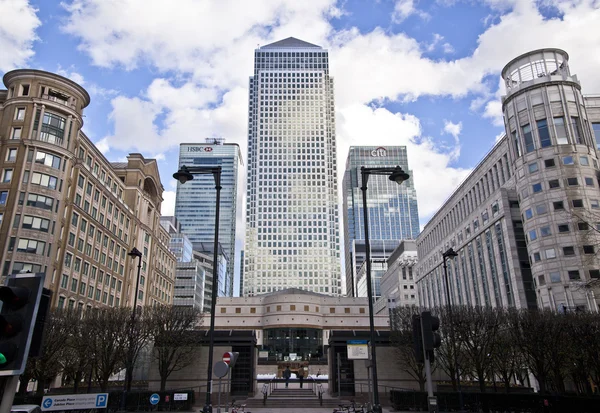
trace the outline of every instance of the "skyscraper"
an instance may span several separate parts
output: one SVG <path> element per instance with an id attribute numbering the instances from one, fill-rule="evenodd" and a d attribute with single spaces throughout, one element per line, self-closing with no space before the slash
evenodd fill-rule
<path id="1" fill-rule="evenodd" d="M 225 143 L 222 139 L 208 138 L 205 144 L 191 143 L 184 143 L 180 144 L 179 166 L 222 166 L 221 183 L 221 195 L 219 229 L 219 241 L 228 261 L 224 285 L 218 286 L 225 296 L 233 296 L 233 289 L 235 250 L 237 183 L 238 167 L 243 162 L 238 145 Z M 216 194 L 214 177 L 210 174 L 205 175 L 195 175 L 193 180 L 183 185 L 178 182 L 175 209 L 175 215 L 181 226 L 182 232 L 187 235 L 192 242 L 195 250 L 205 250 L 204 244 L 214 241 L 215 205 Z"/>
<path id="2" fill-rule="evenodd" d="M 398 165 L 412 175 L 408 167 L 406 146 L 354 146 L 349 149 L 343 181 L 344 225 L 346 277 L 346 295 L 358 296 L 358 272 L 365 259 L 363 206 L 361 188 L 361 167 L 393 167 Z M 414 180 L 410 179 L 401 185 L 389 180 L 387 176 L 372 175 L 369 179 L 367 195 L 369 222 L 369 234 L 372 260 L 384 264 L 402 239 L 415 239 L 419 233 L 419 222 L 416 192 L 414 188 Z M 375 284 L 374 292 L 379 292 L 379 277 L 372 277 Z"/>
<path id="3" fill-rule="evenodd" d="M 337 295 L 341 293 L 337 196 L 336 150 L 333 87 L 333 80 L 329 75 L 328 52 L 320 47 L 294 38 L 287 38 L 255 50 L 255 66 L 249 84 L 248 175 L 247 179 L 245 265 L 242 295 L 249 296 L 293 287 L 326 294 Z"/>

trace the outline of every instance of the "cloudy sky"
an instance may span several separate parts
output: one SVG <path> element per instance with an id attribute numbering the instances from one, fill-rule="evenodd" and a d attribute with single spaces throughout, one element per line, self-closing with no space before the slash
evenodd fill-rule
<path id="1" fill-rule="evenodd" d="M 173 214 L 175 182 L 170 177 L 176 167 L 179 142 L 203 141 L 205 137 L 220 136 L 239 144 L 246 156 L 248 77 L 251 73 L 254 48 L 291 36 L 328 48 L 335 86 L 339 168 L 343 168 L 349 145 L 406 145 L 418 195 L 422 226 L 488 151 L 502 132 L 500 71 L 505 63 L 522 53 L 538 48 L 559 47 L 570 53 L 570 66 L 587 94 L 600 93 L 600 52 L 600 0 L 167 0 L 0 0 L 0 74 L 12 69 L 28 67 L 56 72 L 77 81 L 89 91 L 93 101 L 86 111 L 84 131 L 111 161 L 123 160 L 128 152 L 141 152 L 144 156 L 158 158 L 164 190 L 163 214 Z M 238 225 L 239 246 L 243 237 L 243 225 Z"/>

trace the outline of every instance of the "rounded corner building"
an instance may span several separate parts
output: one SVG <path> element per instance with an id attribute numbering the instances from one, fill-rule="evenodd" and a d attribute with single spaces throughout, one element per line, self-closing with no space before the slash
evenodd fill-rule
<path id="1" fill-rule="evenodd" d="M 593 310 L 597 305 L 591 302 L 593 280 L 600 276 L 597 254 L 600 222 L 597 144 L 579 80 L 570 72 L 568 55 L 564 50 L 548 48 L 532 51 L 515 58 L 504 67 L 502 74 L 506 87 L 506 94 L 501 101 L 511 157 L 517 176 L 515 182 L 531 266 L 531 271 L 539 307 L 586 309 Z"/>
<path id="2" fill-rule="evenodd" d="M 417 239 L 419 261 L 416 271 L 416 282 L 421 306 L 432 307 L 447 304 L 443 266 L 443 253 L 452 247 L 457 254 L 456 258 L 447 260 L 448 284 L 452 304 L 526 308 L 547 308 L 557 311 L 598 311 L 598 289 L 600 285 L 600 268 L 598 254 L 600 235 L 600 204 L 598 150 L 600 139 L 600 95 L 583 95 L 579 81 L 570 71 L 568 54 L 561 49 L 547 48 L 525 53 L 509 62 L 501 72 L 507 93 L 502 99 L 505 133 L 426 225 Z"/>

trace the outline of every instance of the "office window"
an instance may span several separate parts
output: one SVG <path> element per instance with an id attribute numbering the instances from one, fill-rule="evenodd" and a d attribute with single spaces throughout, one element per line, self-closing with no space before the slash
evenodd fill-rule
<path id="1" fill-rule="evenodd" d="M 596 270 L 598 269 L 594 270 L 589 270 L 590 278 L 596 279 L 600 278 L 600 270 Z M 577 272 L 578 274 L 578 271 Z"/>
<path id="2" fill-rule="evenodd" d="M 595 138 L 597 146 L 597 149 L 600 149 L 600 122 L 593 122 L 592 125 L 593 131 Z"/>
<path id="3" fill-rule="evenodd" d="M 538 283 L 540 286 L 544 286 L 546 284 L 545 277 L 543 274 L 541 275 L 539 275 L 538 279 Z"/>
<path id="4" fill-rule="evenodd" d="M 569 143 L 565 126 L 564 118 L 562 117 L 555 117 L 553 119 L 556 132 L 556 138 L 557 144 L 561 145 L 562 144 L 567 144 Z"/>
<path id="5" fill-rule="evenodd" d="M 533 262 L 537 262 L 541 261 L 541 256 L 539 252 L 534 252 L 532 256 L 532 258 Z"/>
<path id="6" fill-rule="evenodd" d="M 538 133 L 540 141 L 540 147 L 544 148 L 545 147 L 551 146 L 551 142 L 550 135 L 548 128 L 547 121 L 546 119 L 543 119 L 536 122 L 538 130 Z"/>
<path id="7" fill-rule="evenodd" d="M 558 232 L 561 233 L 566 233 L 570 232 L 569 224 L 558 224 Z"/>
<path id="8" fill-rule="evenodd" d="M 589 230 L 589 224 L 586 222 L 578 222 L 578 230 L 583 231 Z"/>
<path id="9" fill-rule="evenodd" d="M 65 128 L 65 119 L 57 115 L 47 112 L 45 112 L 42 120 L 42 124 L 40 136 L 40 140 L 56 144 L 61 144 L 64 136 Z M 37 129 L 37 124 L 39 121 L 39 115 L 37 115 L 36 120 L 34 124 L 34 130 Z"/>
<path id="10" fill-rule="evenodd" d="M 538 171 L 538 165 L 536 161 L 535 163 L 528 164 L 529 173 L 533 173 Z"/>
<path id="11" fill-rule="evenodd" d="M 556 258 L 556 252 L 554 248 L 548 248 L 550 249 L 546 249 L 545 252 L 546 259 L 551 259 Z"/>
<path id="12" fill-rule="evenodd" d="M 551 272 L 549 273 L 550 279 L 552 283 L 557 283 L 561 282 L 560 272 L 558 272 L 554 271 L 556 272 Z"/>
<path id="13" fill-rule="evenodd" d="M 580 159 L 580 165 L 587 166 L 589 166 L 589 160 L 587 156 L 580 156 L 579 161 Z"/>
<path id="14" fill-rule="evenodd" d="M 531 127 L 529 124 L 522 126 L 522 131 L 524 139 L 525 145 L 526 153 L 532 152 L 535 148 Z"/>
<path id="15" fill-rule="evenodd" d="M 572 200 L 572 204 L 574 208 L 583 208 L 583 201 L 580 199 L 576 200 Z"/>
<path id="16" fill-rule="evenodd" d="M 542 191 L 542 184 L 540 183 L 536 183 L 532 185 L 532 193 L 538 193 Z"/>
<path id="17" fill-rule="evenodd" d="M 579 186 L 577 177 L 570 177 L 572 178 L 567 178 L 567 182 L 568 186 Z"/>
<path id="18" fill-rule="evenodd" d="M 17 108 L 15 111 L 15 118 L 13 119 L 21 121 L 24 120 L 25 116 L 25 108 Z"/>
<path id="19" fill-rule="evenodd" d="M 22 128 L 20 127 L 14 127 L 13 129 L 12 127 L 11 139 L 19 139 L 21 138 Z"/>
<path id="20" fill-rule="evenodd" d="M 12 179 L 13 171 L 13 169 L 5 169 L 3 170 L 2 179 L 1 183 L 10 183 Z"/>
<path id="21" fill-rule="evenodd" d="M 569 280 L 579 280 L 580 278 L 580 274 L 578 270 L 572 270 L 568 271 Z M 591 269 L 590 272 L 590 276 L 592 272 L 592 270 Z"/>
<path id="22" fill-rule="evenodd" d="M 564 210 L 564 202 L 562 201 L 554 201 L 553 204 L 554 210 Z"/>
<path id="23" fill-rule="evenodd" d="M 48 153 L 37 150 L 36 156 L 35 163 L 40 164 L 54 168 L 60 169 L 61 161 L 61 157 Z"/>
<path id="24" fill-rule="evenodd" d="M 595 247 L 592 245 L 583 245 L 583 250 L 584 254 L 594 254 L 595 252 Z"/>
<path id="25" fill-rule="evenodd" d="M 531 219 L 533 216 L 533 211 L 530 207 L 528 210 L 527 208 L 524 212 L 525 219 Z"/>
<path id="26" fill-rule="evenodd" d="M 551 231 L 550 226 L 544 226 L 540 228 L 540 236 L 545 237 L 545 236 L 549 236 L 551 235 Z"/>
<path id="27" fill-rule="evenodd" d="M 555 179 L 548 181 L 549 187 L 551 189 L 559 188 L 560 186 L 560 181 L 558 179 Z"/>
<path id="28" fill-rule="evenodd" d="M 547 213 L 547 205 L 544 203 L 543 203 L 535 206 L 537 215 L 542 215 Z"/>
<path id="29" fill-rule="evenodd" d="M 575 254 L 575 250 L 573 246 L 565 246 L 567 247 L 563 247 L 563 254 L 566 256 L 574 256 Z"/>
<path id="30" fill-rule="evenodd" d="M 6 205 L 6 204 L 8 197 L 9 192 L 7 191 L 0 191 L 0 205 Z"/>
<path id="31" fill-rule="evenodd" d="M 16 161 L 18 149 L 14 148 L 9 148 L 7 151 L 6 161 L 9 162 L 14 162 Z"/>
<path id="32" fill-rule="evenodd" d="M 56 177 L 49 175 L 36 172 L 31 173 L 31 183 L 33 184 L 52 189 L 56 189 L 58 181 Z"/>
<path id="33" fill-rule="evenodd" d="M 529 236 L 529 240 L 532 241 L 537 239 L 537 235 L 536 230 L 531 230 L 531 232 L 530 230 L 528 234 Z"/>
<path id="34" fill-rule="evenodd" d="M 572 156 L 565 156 L 562 158 L 564 166 L 565 165 L 572 165 L 574 164 L 574 160 Z"/>
<path id="35" fill-rule="evenodd" d="M 544 162 L 546 168 L 550 168 L 555 167 L 555 162 L 554 158 L 549 158 L 551 159 L 545 159 Z"/>
<path id="36" fill-rule="evenodd" d="M 585 183 L 586 186 L 590 186 L 592 187 L 594 186 L 594 182 L 593 178 L 589 177 L 585 177 L 584 179 Z"/>

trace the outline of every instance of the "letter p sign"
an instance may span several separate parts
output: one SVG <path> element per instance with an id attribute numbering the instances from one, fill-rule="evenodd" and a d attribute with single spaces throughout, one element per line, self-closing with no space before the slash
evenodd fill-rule
<path id="1" fill-rule="evenodd" d="M 107 406 L 107 394 L 98 394 L 96 398 L 96 408 L 106 408 Z"/>

